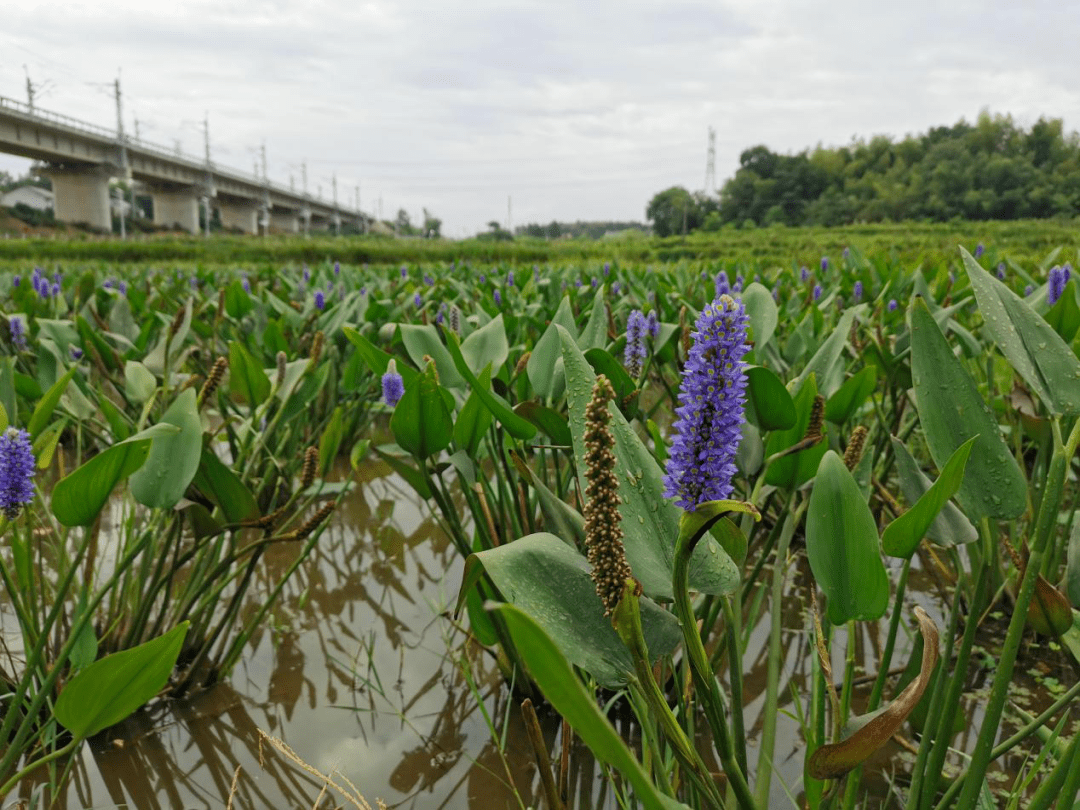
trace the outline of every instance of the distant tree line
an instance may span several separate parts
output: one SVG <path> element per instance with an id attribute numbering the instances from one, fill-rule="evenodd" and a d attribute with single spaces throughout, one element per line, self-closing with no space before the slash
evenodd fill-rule
<path id="1" fill-rule="evenodd" d="M 647 231 L 647 226 L 640 222 L 626 221 L 577 221 L 572 223 L 553 221 L 548 224 L 542 224 L 532 223 L 516 227 L 514 231 L 515 235 L 548 239 L 571 238 L 581 238 L 599 239 L 610 233 L 632 230 Z"/>
<path id="2" fill-rule="evenodd" d="M 882 135 L 836 148 L 817 147 L 794 154 L 777 154 L 761 144 L 743 151 L 737 173 L 723 184 L 718 201 L 677 187 L 656 194 L 646 210 L 658 236 L 680 232 L 685 218 L 688 230 L 714 230 L 722 226 L 833 225 L 891 221 L 1008 220 L 1026 218 L 1072 217 L 1080 214 L 1080 135 L 1064 133 L 1061 119 L 1040 118 L 1029 130 L 1017 126 L 1010 115 L 992 115 L 984 110 L 973 124 L 962 121 L 898 140 Z"/>

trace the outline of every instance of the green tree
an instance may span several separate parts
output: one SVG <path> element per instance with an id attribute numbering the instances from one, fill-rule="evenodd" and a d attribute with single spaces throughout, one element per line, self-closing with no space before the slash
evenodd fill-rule
<path id="1" fill-rule="evenodd" d="M 674 186 L 658 193 L 651 199 L 646 210 L 646 219 L 653 223 L 654 234 L 663 237 L 693 231 L 701 226 L 704 217 L 697 201 L 691 193 L 681 186 Z"/>

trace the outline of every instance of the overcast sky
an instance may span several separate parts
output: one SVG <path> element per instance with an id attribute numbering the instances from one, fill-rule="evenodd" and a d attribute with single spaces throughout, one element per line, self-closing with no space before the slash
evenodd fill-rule
<path id="1" fill-rule="evenodd" d="M 444 234 L 455 237 L 483 230 L 490 219 L 507 223 L 509 196 L 513 224 L 582 219 L 642 220 L 651 195 L 671 185 L 704 188 L 708 126 L 716 128 L 716 183 L 734 174 L 741 150 L 761 142 L 782 153 L 879 134 L 903 135 L 977 116 L 980 109 L 1010 114 L 1025 127 L 1042 115 L 1063 118 L 1067 132 L 1080 128 L 1080 51 L 1073 40 L 1080 29 L 1080 4 L 1045 2 L 1002 3 L 925 0 L 880 4 L 856 0 L 726 0 L 722 2 L 570 2 L 506 0 L 416 0 L 409 2 L 187 0 L 161 4 L 130 0 L 5 4 L 0 34 L 0 95 L 26 101 L 26 75 L 43 88 L 37 106 L 114 127 L 115 111 L 110 83 L 120 72 L 128 131 L 137 117 L 142 138 L 201 155 L 201 120 L 208 112 L 213 156 L 219 163 L 250 171 L 265 140 L 270 179 L 301 184 L 301 163 L 307 162 L 309 190 L 328 196 L 335 171 L 341 200 L 353 201 L 358 183 L 364 210 L 390 218 L 402 207 L 417 221 L 424 206 L 444 221 Z M 0 168 L 24 172 L 28 162 L 0 154 Z"/>

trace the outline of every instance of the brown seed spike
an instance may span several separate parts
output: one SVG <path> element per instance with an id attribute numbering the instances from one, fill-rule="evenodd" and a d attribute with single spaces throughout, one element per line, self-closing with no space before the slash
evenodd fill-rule
<path id="1" fill-rule="evenodd" d="M 302 489 L 306 489 L 311 486 L 315 479 L 319 458 L 318 447 L 311 446 L 306 449 L 302 470 L 301 483 Z"/>
<path id="2" fill-rule="evenodd" d="M 611 417 L 607 405 L 614 396 L 612 386 L 605 376 L 599 375 L 595 384 L 592 398 L 586 407 L 586 420 L 584 440 L 586 472 L 585 539 L 592 577 L 605 608 L 605 615 L 610 616 L 621 598 L 624 584 L 628 578 L 632 578 L 632 571 L 626 559 L 619 510 L 618 481 L 615 471 L 614 440 L 608 424 Z"/>
<path id="3" fill-rule="evenodd" d="M 310 364 L 313 366 L 319 362 L 324 345 L 325 337 L 323 332 L 319 330 L 314 335 L 310 358 Z"/>
<path id="4" fill-rule="evenodd" d="M 221 381 L 228 366 L 227 360 L 223 357 L 218 357 L 215 362 L 198 396 L 197 400 L 199 408 L 213 395 Z"/>
<path id="5" fill-rule="evenodd" d="M 868 431 L 865 426 L 859 425 L 852 432 L 844 456 L 844 462 L 849 471 L 853 471 L 860 461 L 862 456 Z"/>
<path id="6" fill-rule="evenodd" d="M 819 394 L 815 398 L 812 407 L 805 439 L 818 438 L 822 436 L 824 421 L 824 414 L 825 398 Z"/>

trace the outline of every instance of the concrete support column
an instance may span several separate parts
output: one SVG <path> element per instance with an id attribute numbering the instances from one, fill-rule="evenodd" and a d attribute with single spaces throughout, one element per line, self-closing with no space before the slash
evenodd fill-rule
<path id="1" fill-rule="evenodd" d="M 219 197 L 218 202 L 221 218 L 222 226 L 227 229 L 232 228 L 240 228 L 244 233 L 253 234 L 258 233 L 258 221 L 259 207 L 256 201 L 224 201 Z"/>
<path id="2" fill-rule="evenodd" d="M 309 222 L 309 230 L 316 232 L 326 232 L 330 230 L 331 224 L 330 219 L 315 215 L 312 215 Z"/>
<path id="3" fill-rule="evenodd" d="M 190 233 L 199 233 L 199 197 L 196 187 L 180 188 L 150 188 L 153 205 L 153 221 L 155 225 L 167 227 L 177 226 Z"/>
<path id="4" fill-rule="evenodd" d="M 54 194 L 54 211 L 56 220 L 67 223 L 85 223 L 101 231 L 111 232 L 112 224 L 109 194 L 109 181 L 111 173 L 108 169 L 100 167 L 76 167 L 49 166 L 39 172 L 51 180 Z"/>
<path id="5" fill-rule="evenodd" d="M 270 227 L 272 231 L 284 233 L 299 233 L 301 228 L 301 222 L 300 217 L 297 212 L 279 211 L 272 211 L 270 217 Z"/>

